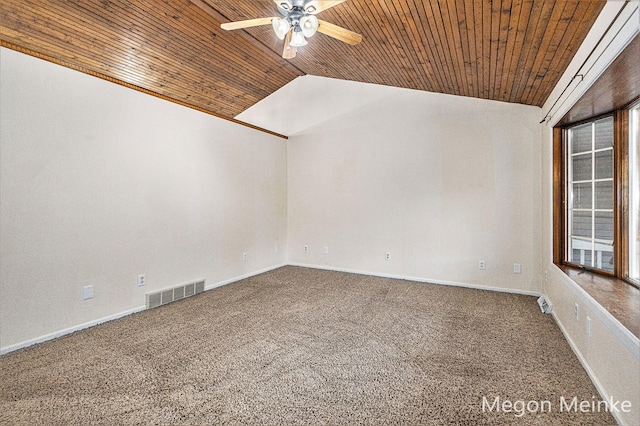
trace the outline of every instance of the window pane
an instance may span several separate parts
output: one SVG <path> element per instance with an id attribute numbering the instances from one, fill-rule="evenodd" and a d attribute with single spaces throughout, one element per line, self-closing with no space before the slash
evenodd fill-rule
<path id="1" fill-rule="evenodd" d="M 602 119 L 568 129 L 569 145 L 567 151 L 567 204 L 568 236 L 567 258 L 572 262 L 591 268 L 606 270 L 612 270 L 613 266 L 614 209 L 613 140 L 613 116 Z"/>
<path id="2" fill-rule="evenodd" d="M 591 261 L 592 255 L 592 249 L 590 244 L 583 241 L 578 240 L 574 240 L 572 245 L 572 249 L 571 262 L 583 265 L 590 266 L 592 265 Z"/>
<path id="3" fill-rule="evenodd" d="M 606 244 L 596 243 L 595 252 L 595 261 L 593 266 L 597 268 L 609 271 L 613 271 L 614 267 L 613 262 L 613 246 L 610 244 Z"/>
<path id="4" fill-rule="evenodd" d="M 589 151 L 592 149 L 592 124 L 588 123 L 580 126 L 575 127 L 570 130 L 571 150 L 572 153 L 577 153 Z"/>
<path id="5" fill-rule="evenodd" d="M 577 155 L 573 157 L 572 166 L 573 177 L 572 177 L 571 181 L 583 181 L 592 179 L 592 155 L 589 153 L 585 155 Z"/>
<path id="6" fill-rule="evenodd" d="M 592 209 L 592 185 L 589 181 L 589 183 L 579 183 L 573 185 L 573 207 L 580 209 Z"/>
<path id="7" fill-rule="evenodd" d="M 613 149 L 608 149 L 608 150 L 596 152 L 595 155 L 595 167 L 596 171 L 595 176 L 596 179 L 611 178 L 613 177 Z"/>
<path id="8" fill-rule="evenodd" d="M 595 238 L 600 240 L 604 240 L 613 241 L 614 228 L 613 219 L 613 212 L 604 212 L 596 211 L 595 214 Z"/>
<path id="9" fill-rule="evenodd" d="M 630 110 L 629 149 L 629 199 L 629 229 L 630 233 L 629 238 L 629 269 L 628 273 L 630 278 L 640 282 L 640 180 L 640 106 L 637 106 Z"/>
<path id="10" fill-rule="evenodd" d="M 595 149 L 609 148 L 613 146 L 613 117 L 607 117 L 607 118 L 600 120 L 595 123 Z"/>
<path id="11" fill-rule="evenodd" d="M 595 209 L 613 209 L 613 181 L 602 181 L 595 183 Z"/>
<path id="12" fill-rule="evenodd" d="M 573 212 L 572 219 L 572 226 L 571 235 L 581 237 L 592 238 L 593 233 L 592 230 L 592 214 L 590 211 L 586 212 L 579 211 Z"/>

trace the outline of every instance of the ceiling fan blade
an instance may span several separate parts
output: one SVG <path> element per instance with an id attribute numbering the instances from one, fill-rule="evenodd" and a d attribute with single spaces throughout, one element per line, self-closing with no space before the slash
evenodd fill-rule
<path id="1" fill-rule="evenodd" d="M 270 17 L 266 18 L 260 18 L 240 21 L 225 23 L 221 24 L 221 28 L 225 30 L 233 30 L 246 28 L 265 25 L 270 25 L 274 17 Z"/>
<path id="2" fill-rule="evenodd" d="M 312 6 L 316 9 L 310 14 L 316 14 L 333 7 L 346 1 L 347 0 L 313 0 L 305 3 L 305 10 Z"/>
<path id="3" fill-rule="evenodd" d="M 361 35 L 346 29 L 322 20 L 318 20 L 319 24 L 317 31 L 324 34 L 342 41 L 351 45 L 355 45 L 359 43 L 362 39 Z"/>
<path id="4" fill-rule="evenodd" d="M 297 52 L 297 48 L 294 46 L 290 46 L 290 43 L 292 35 L 292 28 L 287 34 L 284 40 L 284 45 L 282 57 L 285 59 L 290 59 L 295 58 Z"/>

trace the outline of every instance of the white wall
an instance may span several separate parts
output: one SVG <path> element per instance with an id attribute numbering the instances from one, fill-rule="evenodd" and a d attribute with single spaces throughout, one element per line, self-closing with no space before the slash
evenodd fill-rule
<path id="1" fill-rule="evenodd" d="M 95 321 L 139 309 L 145 302 L 144 293 L 204 278 L 208 287 L 286 263 L 286 140 L 177 105 L 3 48 L 0 52 L 0 254 L 0 348 L 4 351 Z M 82 301 L 83 286 L 94 285 L 94 299 Z M 146 273 L 146 287 L 135 288 L 135 277 Z M 248 252 L 248 261 L 242 262 L 242 252 Z"/>
<path id="2" fill-rule="evenodd" d="M 540 293 L 540 199 L 539 108 L 380 86 L 358 84 L 357 96 L 368 100 L 359 106 L 290 137 L 288 149 L 288 229 L 289 263 L 448 283 L 489 287 L 521 292 Z M 345 83 L 317 78 L 306 83 L 323 85 L 321 92 L 335 93 L 331 85 Z M 522 264 L 522 274 L 513 274 L 513 263 Z M 479 259 L 486 260 L 486 271 L 478 270 Z M 391 261 L 385 260 L 385 252 L 391 252 Z M 328 255 L 323 254 L 323 247 L 328 247 Z M 358 103 L 346 98 L 345 103 Z M 302 251 L 306 244 L 310 253 Z"/>

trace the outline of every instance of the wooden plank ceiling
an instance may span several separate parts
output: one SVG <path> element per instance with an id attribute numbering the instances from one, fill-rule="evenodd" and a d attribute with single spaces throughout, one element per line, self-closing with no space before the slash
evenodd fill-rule
<path id="1" fill-rule="evenodd" d="M 35 55 L 94 75 L 124 83 L 223 117 L 233 117 L 299 76 L 307 74 L 428 91 L 541 106 L 571 60 L 606 1 L 490 0 L 350 0 L 320 13 L 319 18 L 362 34 L 364 38 L 359 45 L 351 46 L 319 33 L 309 39 L 308 45 L 298 49 L 297 57 L 287 61 L 281 58 L 282 45 L 269 26 L 224 32 L 219 25 L 225 22 L 278 15 L 273 0 L 3 0 L 0 4 L 0 38 L 4 46 Z"/>

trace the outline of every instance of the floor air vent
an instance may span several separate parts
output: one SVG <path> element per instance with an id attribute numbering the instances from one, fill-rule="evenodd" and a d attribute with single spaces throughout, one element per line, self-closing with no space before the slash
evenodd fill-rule
<path id="1" fill-rule="evenodd" d="M 146 308 L 148 309 L 156 307 L 198 294 L 204 291 L 204 286 L 205 280 L 194 282 L 178 286 L 173 288 L 146 294 Z"/>

